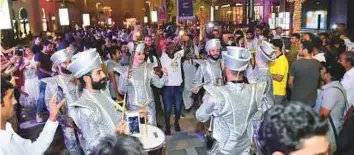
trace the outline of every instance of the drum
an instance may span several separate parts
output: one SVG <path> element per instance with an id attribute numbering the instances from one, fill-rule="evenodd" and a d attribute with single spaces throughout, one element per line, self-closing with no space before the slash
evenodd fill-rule
<path id="1" fill-rule="evenodd" d="M 139 138 L 141 142 L 143 145 L 144 150 L 150 155 L 163 155 L 165 154 L 165 150 L 164 150 L 166 142 L 165 137 L 165 135 L 163 131 L 156 127 L 151 125 L 146 125 L 147 127 L 147 134 L 145 134 L 145 124 L 141 124 L 140 128 L 142 132 Z"/>

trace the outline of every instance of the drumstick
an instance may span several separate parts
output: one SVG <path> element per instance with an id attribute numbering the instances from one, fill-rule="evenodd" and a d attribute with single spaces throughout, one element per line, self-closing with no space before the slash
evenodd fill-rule
<path id="1" fill-rule="evenodd" d="M 208 81 L 203 83 L 190 89 L 191 92 L 194 88 L 198 88 L 201 87 L 206 84 L 210 83 L 212 80 L 210 80 Z"/>
<path id="2" fill-rule="evenodd" d="M 145 105 L 146 114 L 144 119 L 145 123 L 144 127 L 145 125 L 145 136 L 147 137 L 148 136 L 147 131 L 147 110 Z"/>
<path id="3" fill-rule="evenodd" d="M 125 93 L 123 100 L 123 104 L 122 115 L 122 119 L 124 119 L 125 110 L 126 102 L 126 95 Z"/>

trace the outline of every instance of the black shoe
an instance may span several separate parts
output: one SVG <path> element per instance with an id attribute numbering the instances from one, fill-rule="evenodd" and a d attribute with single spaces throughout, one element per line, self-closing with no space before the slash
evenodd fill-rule
<path id="1" fill-rule="evenodd" d="M 175 123 L 174 125 L 175 129 L 176 132 L 180 132 L 181 131 L 181 127 L 180 129 L 179 123 Z"/>
<path id="2" fill-rule="evenodd" d="M 171 135 L 171 130 L 170 129 L 166 129 L 165 131 L 165 135 Z"/>

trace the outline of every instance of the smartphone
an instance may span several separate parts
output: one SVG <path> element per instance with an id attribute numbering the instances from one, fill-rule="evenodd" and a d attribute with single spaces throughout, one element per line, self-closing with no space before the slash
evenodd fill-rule
<path id="1" fill-rule="evenodd" d="M 24 50 L 24 48 L 16 48 L 15 50 L 15 54 L 19 56 L 23 56 Z"/>
<path id="2" fill-rule="evenodd" d="M 140 123 L 141 125 L 139 113 L 137 112 L 127 112 L 126 115 L 126 119 L 128 126 L 128 130 L 131 135 L 136 136 L 140 136 L 141 134 Z"/>

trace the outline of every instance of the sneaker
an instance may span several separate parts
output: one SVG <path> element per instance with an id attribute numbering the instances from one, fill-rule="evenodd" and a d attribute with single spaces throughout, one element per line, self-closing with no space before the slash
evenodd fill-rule
<path id="1" fill-rule="evenodd" d="M 180 118 L 185 118 L 185 114 L 181 113 Z M 175 115 L 172 116 L 175 117 Z"/>
<path id="2" fill-rule="evenodd" d="M 165 135 L 171 135 L 171 130 L 170 129 L 166 129 L 165 131 Z"/>
<path id="3" fill-rule="evenodd" d="M 180 132 L 181 131 L 181 127 L 180 129 L 179 123 L 175 123 L 174 125 L 175 129 L 176 132 Z"/>
<path id="4" fill-rule="evenodd" d="M 43 118 L 38 114 L 36 114 L 36 122 L 38 123 L 42 123 L 43 122 Z"/>

